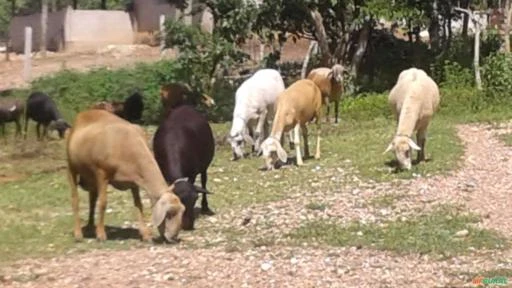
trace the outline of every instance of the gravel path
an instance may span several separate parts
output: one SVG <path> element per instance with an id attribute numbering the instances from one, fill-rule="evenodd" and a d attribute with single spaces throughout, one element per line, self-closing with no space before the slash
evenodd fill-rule
<path id="1" fill-rule="evenodd" d="M 497 133 L 512 132 L 512 123 L 494 127 L 483 125 L 463 125 L 458 127 L 458 133 L 466 146 L 463 168 L 446 175 L 383 183 L 360 183 L 346 171 L 333 169 L 312 178 L 310 191 L 291 192 L 288 199 L 271 203 L 254 205 L 238 211 L 226 211 L 198 222 L 197 230 L 191 234 L 184 234 L 184 243 L 194 243 L 195 249 L 186 244 L 164 247 L 160 246 L 122 251 L 96 251 L 83 254 L 62 256 L 48 260 L 34 259 L 19 261 L 0 272 L 0 287 L 92 287 L 99 285 L 106 287 L 418 287 L 469 286 L 472 278 L 467 274 L 502 268 L 512 269 L 512 251 L 476 251 L 469 255 L 444 258 L 422 255 L 397 256 L 391 253 L 363 248 L 299 247 L 286 247 L 276 235 L 281 235 L 308 220 L 331 218 L 343 222 L 354 220 L 369 222 L 408 216 L 442 204 L 462 205 L 464 209 L 482 215 L 481 227 L 497 230 L 506 237 L 512 237 L 512 208 L 512 198 L 508 196 L 512 182 L 512 150 L 496 138 Z M 394 202 L 393 208 L 368 205 L 370 198 L 391 193 L 404 196 Z M 311 210 L 305 206 L 311 202 L 324 203 L 327 209 Z M 248 225 L 240 225 L 244 217 L 252 219 Z M 260 245 L 243 245 L 252 241 L 260 241 Z M 317 191 L 319 183 L 328 190 Z M 352 178 L 347 184 L 346 178 Z"/>

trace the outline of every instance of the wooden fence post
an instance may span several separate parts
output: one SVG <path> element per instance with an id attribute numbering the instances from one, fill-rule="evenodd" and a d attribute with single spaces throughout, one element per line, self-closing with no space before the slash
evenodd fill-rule
<path id="1" fill-rule="evenodd" d="M 25 34 L 24 55 L 24 68 L 23 73 L 24 81 L 26 82 L 30 82 L 31 78 L 31 64 L 32 42 L 32 27 L 27 26 L 26 28 L 25 26 Z"/>
<path id="2" fill-rule="evenodd" d="M 165 24 L 165 15 L 161 14 L 159 19 L 160 37 L 160 53 L 162 57 L 163 53 L 165 46 Z"/>

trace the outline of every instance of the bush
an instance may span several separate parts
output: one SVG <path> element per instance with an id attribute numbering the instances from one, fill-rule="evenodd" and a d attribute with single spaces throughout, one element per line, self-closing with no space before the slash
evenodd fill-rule
<path id="1" fill-rule="evenodd" d="M 386 118 L 391 117 L 391 113 L 387 101 L 388 94 L 378 94 L 374 93 L 372 94 L 360 94 L 356 97 L 347 97 L 341 101 L 340 106 L 340 115 L 342 119 L 359 121 L 370 120 L 380 117 Z"/>
<path id="2" fill-rule="evenodd" d="M 145 107 L 142 118 L 143 122 L 148 124 L 157 122 L 160 112 L 159 87 L 162 83 L 181 80 L 176 78 L 174 63 L 170 61 L 162 61 L 154 64 L 139 64 L 130 69 L 126 68 L 112 71 L 106 68 L 97 69 L 87 72 L 81 72 L 65 70 L 53 75 L 37 79 L 32 82 L 32 91 L 42 91 L 48 94 L 55 99 L 58 104 L 69 112 L 64 115 L 71 115 L 86 108 L 99 101 L 123 100 L 136 90 L 140 91 L 143 95 Z"/>
<path id="3" fill-rule="evenodd" d="M 512 56 L 501 53 L 495 53 L 485 59 L 485 63 L 482 68 L 482 80 L 486 93 L 486 101 L 487 101 L 493 104 L 508 104 L 512 99 Z"/>

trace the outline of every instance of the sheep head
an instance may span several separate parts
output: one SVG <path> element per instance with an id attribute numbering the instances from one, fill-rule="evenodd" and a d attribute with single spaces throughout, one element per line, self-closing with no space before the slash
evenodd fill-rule
<path id="1" fill-rule="evenodd" d="M 244 143 L 250 146 L 254 145 L 254 141 L 247 131 L 246 125 L 246 121 L 240 117 L 234 117 L 233 121 L 233 125 L 230 133 L 227 138 L 232 148 L 233 156 L 232 160 L 237 160 L 240 158 L 244 158 L 244 151 L 243 153 Z"/>
<path id="2" fill-rule="evenodd" d="M 176 240 L 181 228 L 182 223 L 182 219 L 185 209 L 184 205 L 180 201 L 178 197 L 173 194 L 174 189 L 174 185 L 171 185 L 161 196 L 158 200 L 153 207 L 152 216 L 152 221 L 154 226 L 158 227 L 158 230 L 161 236 L 165 238 L 169 242 Z"/>
<path id="3" fill-rule="evenodd" d="M 199 193 L 210 194 L 207 190 L 193 184 L 189 182 L 189 178 L 178 178 L 173 184 L 174 188 L 174 192 L 179 198 L 181 203 L 184 205 L 185 209 L 182 219 L 182 223 L 181 225 L 184 230 L 193 230 L 195 221 L 195 214 L 194 210 L 195 204 L 199 196 Z"/>
<path id="4" fill-rule="evenodd" d="M 331 72 L 329 73 L 329 77 L 342 86 L 344 78 L 343 72 L 344 74 L 344 68 L 343 66 L 339 64 L 335 64 L 331 69 Z"/>
<path id="5" fill-rule="evenodd" d="M 262 156 L 264 159 L 267 170 L 272 170 L 278 159 L 279 160 L 284 163 L 288 162 L 287 161 L 287 153 L 282 147 L 279 140 L 271 136 L 262 143 L 260 148 Z"/>
<path id="6" fill-rule="evenodd" d="M 405 169 L 410 170 L 412 165 L 411 162 L 411 149 L 418 151 L 422 149 L 409 137 L 404 135 L 397 135 L 389 145 L 384 153 L 391 152 L 389 151 L 394 151 L 397 160 L 400 167 Z"/>
<path id="7" fill-rule="evenodd" d="M 208 95 L 204 94 L 202 94 L 201 97 L 201 101 L 206 107 L 210 108 L 216 105 L 214 99 Z"/>
<path id="8" fill-rule="evenodd" d="M 48 129 L 55 130 L 57 130 L 60 138 L 63 139 L 67 130 L 68 129 L 72 127 L 63 119 L 58 119 L 58 120 L 50 122 Z"/>

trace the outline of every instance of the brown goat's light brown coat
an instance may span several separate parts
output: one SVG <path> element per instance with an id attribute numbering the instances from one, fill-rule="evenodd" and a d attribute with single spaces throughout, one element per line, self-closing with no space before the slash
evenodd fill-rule
<path id="1" fill-rule="evenodd" d="M 313 81 L 320 89 L 322 93 L 323 103 L 327 106 L 326 120 L 329 121 L 329 116 L 330 106 L 329 108 L 330 103 L 334 102 L 335 114 L 335 123 L 339 122 L 338 121 L 338 115 L 339 103 L 341 96 L 343 92 L 343 66 L 337 64 L 331 68 L 321 67 L 314 69 L 309 73 L 307 78 Z"/>
<path id="2" fill-rule="evenodd" d="M 317 128 L 317 141 L 315 157 L 316 159 L 320 158 L 320 137 L 321 131 L 320 120 L 322 112 L 322 96 L 319 87 L 312 81 L 308 79 L 301 79 L 292 84 L 278 96 L 276 103 L 276 110 L 271 133 L 269 137 L 262 143 L 262 149 L 263 155 L 267 169 L 272 169 L 276 158 L 271 156 L 272 152 L 276 152 L 279 159 L 283 162 L 287 162 L 287 155 L 280 143 L 281 138 L 284 133 L 294 129 L 294 141 L 297 158 L 297 165 L 304 165 L 300 151 L 300 135 L 301 129 L 304 140 L 305 157 L 309 157 L 308 133 L 306 124 L 314 119 L 316 120 Z"/>
<path id="3" fill-rule="evenodd" d="M 114 188 L 121 190 L 131 189 L 135 205 L 138 211 L 140 230 L 143 240 L 149 240 L 152 234 L 145 228 L 143 212 L 139 191 L 139 187 L 147 191 L 153 207 L 152 214 L 153 225 L 158 227 L 161 235 L 170 240 L 179 234 L 181 227 L 181 219 L 185 209 L 177 196 L 172 193 L 173 186 L 168 186 L 146 142 L 145 134 L 142 128 L 104 110 L 93 109 L 82 112 L 77 115 L 72 129 L 67 138 L 67 150 L 68 172 L 72 196 L 72 206 L 75 220 L 74 235 L 77 240 L 83 239 L 80 224 L 77 184 L 88 191 L 90 196 L 90 210 L 88 228 L 92 228 L 94 224 L 94 208 L 98 197 L 99 221 L 96 230 L 96 237 L 100 240 L 107 240 L 104 228 L 104 216 L 107 200 L 107 185 L 111 184 Z"/>

